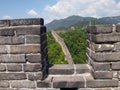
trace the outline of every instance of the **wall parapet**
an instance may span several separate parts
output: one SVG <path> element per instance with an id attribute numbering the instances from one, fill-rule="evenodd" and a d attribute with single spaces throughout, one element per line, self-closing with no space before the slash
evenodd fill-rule
<path id="1" fill-rule="evenodd" d="M 97 79 L 115 79 L 113 78 L 119 79 L 119 75 L 120 75 L 118 72 L 120 69 L 120 62 L 119 64 L 120 58 L 120 48 L 119 50 L 120 46 L 120 25 L 98 25 L 96 26 L 89 26 L 87 30 L 88 34 L 87 36 L 88 36 L 87 42 L 88 44 L 87 51 L 88 61 L 92 68 L 94 78 Z"/>
<path id="2" fill-rule="evenodd" d="M 71 64 L 63 65 L 57 65 L 49 66 L 48 64 L 47 47 L 46 28 L 44 25 L 44 20 L 39 18 L 33 19 L 26 19 L 4 20 L 0 20 L 0 90 L 61 90 L 56 88 L 78 88 L 78 90 L 85 90 L 83 89 L 90 90 L 119 90 L 120 88 L 119 84 L 120 76 L 120 25 L 106 25 L 88 26 L 87 31 L 87 64 L 82 65 L 78 64 L 78 65 L 74 64 L 70 65 Z"/>
<path id="3" fill-rule="evenodd" d="M 31 19 L 23 19 L 5 20 L 0 20 L 0 88 L 3 88 L 0 90 L 8 90 L 10 87 L 10 90 L 12 89 L 12 90 L 21 88 L 25 88 L 28 90 L 27 88 L 30 88 L 35 89 L 40 81 L 47 77 L 48 70 L 47 69 L 48 62 L 47 59 L 47 48 L 46 31 L 46 27 L 44 26 L 44 22 L 42 18 L 35 18 Z"/>

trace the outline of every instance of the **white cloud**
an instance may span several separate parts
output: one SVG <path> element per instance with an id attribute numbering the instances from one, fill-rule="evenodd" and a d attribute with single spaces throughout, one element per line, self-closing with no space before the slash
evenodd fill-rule
<path id="1" fill-rule="evenodd" d="M 12 19 L 12 17 L 7 15 L 2 17 L 4 18 L 2 19 Z"/>
<path id="2" fill-rule="evenodd" d="M 33 9 L 32 9 L 28 11 L 27 14 L 34 17 L 40 17 L 40 15 Z"/>
<path id="3" fill-rule="evenodd" d="M 115 0 L 58 0 L 58 1 L 55 5 L 49 6 L 49 5 L 44 8 L 44 10 L 47 14 L 49 16 L 47 16 L 49 20 L 50 21 L 54 19 L 58 19 L 67 17 L 73 15 L 78 15 L 88 17 L 88 16 L 93 17 L 100 17 L 111 16 L 115 16 L 120 15 L 120 2 L 116 3 Z"/>

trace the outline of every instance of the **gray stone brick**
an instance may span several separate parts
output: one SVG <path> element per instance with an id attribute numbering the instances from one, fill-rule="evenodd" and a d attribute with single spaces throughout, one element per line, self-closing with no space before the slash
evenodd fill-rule
<path id="1" fill-rule="evenodd" d="M 10 20 L 0 20 L 0 27 L 2 27 L 9 26 Z"/>
<path id="2" fill-rule="evenodd" d="M 110 44 L 96 44 L 91 42 L 87 42 L 89 47 L 90 48 L 94 51 L 99 52 L 105 52 L 103 51 L 108 52 L 115 50 L 114 49 L 114 45 Z"/>
<path id="3" fill-rule="evenodd" d="M 0 36 L 13 36 L 14 34 L 13 28 L 9 27 L 3 27 L 5 28 L 0 28 Z"/>
<path id="4" fill-rule="evenodd" d="M 17 53 L 23 54 L 24 53 L 29 53 L 27 54 L 32 53 L 39 53 L 40 51 L 40 45 L 13 45 L 15 46 L 10 46 L 10 50 L 11 48 L 10 53 L 16 54 Z"/>
<path id="5" fill-rule="evenodd" d="M 95 71 L 97 72 L 93 72 L 93 75 L 95 79 L 112 79 L 113 77 L 113 73 L 109 71 Z"/>
<path id="6" fill-rule="evenodd" d="M 120 62 L 112 62 L 112 69 L 115 70 L 120 70 Z"/>
<path id="7" fill-rule="evenodd" d="M 0 81 L 0 88 L 8 88 L 9 86 L 9 82 L 7 81 Z"/>
<path id="8" fill-rule="evenodd" d="M 15 72 L 19 71 L 22 71 L 22 65 L 18 64 L 8 64 L 7 67 L 8 72 L 9 71 Z"/>
<path id="9" fill-rule="evenodd" d="M 40 44 L 40 41 L 41 37 L 36 35 L 28 35 L 30 36 L 25 36 L 26 40 L 26 43 L 29 44 Z"/>
<path id="10" fill-rule="evenodd" d="M 24 36 L 20 36 L 18 37 L 12 37 L 11 42 L 12 46 L 14 44 L 24 44 L 25 43 L 25 39 Z"/>
<path id="11" fill-rule="evenodd" d="M 88 76 L 86 78 L 86 88 L 106 88 L 104 87 L 108 88 L 106 87 L 113 87 L 111 88 L 116 87 L 118 86 L 118 80 L 110 79 L 104 79 L 94 80 L 92 77 Z"/>
<path id="12" fill-rule="evenodd" d="M 26 74 L 24 73 L 0 73 L 0 80 L 21 80 L 26 79 Z"/>
<path id="13" fill-rule="evenodd" d="M 116 31 L 119 32 L 120 32 L 120 25 L 118 25 L 120 24 L 116 25 Z"/>
<path id="14" fill-rule="evenodd" d="M 7 45 L 11 44 L 11 37 L 0 36 L 0 45 L 6 45 L 9 44 Z"/>
<path id="15" fill-rule="evenodd" d="M 39 29 L 43 26 L 37 25 L 33 25 L 31 26 L 21 26 L 17 27 L 19 26 L 15 27 L 14 26 L 14 31 L 16 36 L 23 35 L 40 35 L 42 30 Z"/>
<path id="16" fill-rule="evenodd" d="M 118 42 L 113 45 L 115 45 L 114 50 L 115 51 L 119 52 L 120 50 L 120 42 Z"/>
<path id="17" fill-rule="evenodd" d="M 49 74 L 57 75 L 56 74 L 62 75 L 66 75 L 73 74 L 74 73 L 74 69 L 73 65 L 63 64 L 61 65 L 56 65 L 50 66 L 49 70 Z"/>
<path id="18" fill-rule="evenodd" d="M 15 81 L 10 81 L 11 87 L 14 88 L 30 88 L 28 89 L 32 88 L 35 88 L 35 82 L 33 81 L 21 80 L 17 81 L 19 80 L 13 80 Z"/>
<path id="19" fill-rule="evenodd" d="M 27 25 L 43 25 L 44 24 L 44 20 L 41 18 L 34 18 L 30 19 L 18 19 L 10 20 L 10 26 L 14 26 Z"/>
<path id="20" fill-rule="evenodd" d="M 91 40 L 96 43 L 100 43 L 111 42 L 109 43 L 114 42 L 120 41 L 120 33 L 112 33 L 110 34 L 101 34 L 95 35 L 91 35 Z"/>
<path id="21" fill-rule="evenodd" d="M 28 73 L 28 79 L 32 81 L 37 80 L 41 80 L 42 78 L 42 73 L 40 72 L 36 73 Z"/>
<path id="22" fill-rule="evenodd" d="M 21 54 L 22 55 L 18 54 L 18 55 L 11 54 L 9 55 L 1 55 L 0 58 L 0 62 L 3 63 L 25 63 L 26 62 L 25 57 L 25 55 Z"/>
<path id="23" fill-rule="evenodd" d="M 100 52 L 102 53 L 97 53 L 96 51 L 96 53 L 88 48 L 87 47 L 87 52 L 88 54 L 93 60 L 101 62 L 112 62 L 119 61 L 120 59 L 120 52 L 110 52 L 112 53 L 108 52 L 104 53 Z"/>
<path id="24" fill-rule="evenodd" d="M 86 64 L 75 64 L 76 68 L 76 72 L 77 74 L 88 73 L 90 72 L 89 66 Z"/>
<path id="25" fill-rule="evenodd" d="M 28 62 L 33 63 L 40 63 L 41 61 L 41 54 L 26 54 L 26 58 Z"/>
<path id="26" fill-rule="evenodd" d="M 0 65 L 0 72 L 6 71 L 6 66 L 1 64 Z"/>
<path id="27" fill-rule="evenodd" d="M 87 28 L 87 32 L 90 33 L 94 34 L 105 33 L 111 33 L 113 28 L 113 26 L 111 25 L 96 25 L 94 26 L 88 26 Z"/>
<path id="28" fill-rule="evenodd" d="M 116 80 L 94 80 L 90 81 L 87 81 L 87 87 L 92 88 L 98 88 L 111 87 L 117 87 L 118 85 L 118 81 Z"/>
<path id="29" fill-rule="evenodd" d="M 53 80 L 53 87 L 56 88 L 84 88 L 85 81 L 84 80 L 82 76 L 65 76 L 67 77 L 64 76 L 62 77 L 54 77 Z"/>
<path id="30" fill-rule="evenodd" d="M 96 90 L 114 90 L 111 88 L 95 88 L 97 89 L 93 89 Z"/>
<path id="31" fill-rule="evenodd" d="M 40 88 L 51 88 L 51 83 L 52 77 L 50 77 L 46 78 L 46 79 L 42 81 L 38 81 L 37 83 L 37 87 Z"/>
<path id="32" fill-rule="evenodd" d="M 23 67 L 24 71 L 27 72 L 37 72 L 41 71 L 42 67 L 42 65 L 40 64 L 24 64 Z"/>
<path id="33" fill-rule="evenodd" d="M 7 88 L 0 88 L 0 90 L 19 90 L 17 89 L 11 88 L 13 89 Z"/>
<path id="34" fill-rule="evenodd" d="M 96 62 L 92 61 L 91 63 L 94 70 L 95 71 L 110 71 L 110 63 L 107 63 L 103 62 L 105 63 Z"/>
<path id="35" fill-rule="evenodd" d="M 7 54 L 9 50 L 8 51 L 9 46 L 5 45 L 0 45 L 0 54 Z"/>
<path id="36" fill-rule="evenodd" d="M 9 45 L 20 44 L 24 44 L 25 42 L 24 36 L 14 37 L 8 37 L 0 36 L 1 40 L 0 38 L 0 45 Z"/>

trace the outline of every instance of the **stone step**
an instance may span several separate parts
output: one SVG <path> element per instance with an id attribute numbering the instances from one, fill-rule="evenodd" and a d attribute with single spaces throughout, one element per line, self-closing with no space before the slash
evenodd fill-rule
<path id="1" fill-rule="evenodd" d="M 97 80 L 92 77 L 92 75 L 88 74 L 83 74 L 79 75 L 75 75 L 71 76 L 73 75 L 69 76 L 63 76 L 53 77 L 52 84 L 53 82 L 53 88 L 103 88 L 107 87 L 109 88 L 112 87 L 110 88 L 114 87 L 118 87 L 118 80 L 112 79 L 99 79 L 101 80 L 97 79 Z"/>
<path id="2" fill-rule="evenodd" d="M 85 81 L 83 77 L 81 76 L 69 76 L 63 77 L 65 76 L 61 77 L 54 77 L 53 80 L 53 88 L 84 88 L 85 86 Z"/>
<path id="3" fill-rule="evenodd" d="M 67 75 L 78 74 L 89 73 L 90 72 L 89 65 L 85 64 L 72 64 L 74 65 L 66 64 L 63 64 L 59 65 L 53 65 L 49 67 L 49 74 L 52 75 Z"/>

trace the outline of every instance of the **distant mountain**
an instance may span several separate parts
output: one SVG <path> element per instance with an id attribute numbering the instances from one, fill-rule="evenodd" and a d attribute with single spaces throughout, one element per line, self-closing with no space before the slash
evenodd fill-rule
<path id="1" fill-rule="evenodd" d="M 53 20 L 53 21 L 47 24 L 46 25 L 48 30 L 52 30 L 55 29 L 53 30 L 60 29 L 66 29 L 72 26 L 78 27 L 88 25 L 91 23 L 92 25 L 99 24 L 115 24 L 119 22 L 120 22 L 120 16 L 111 17 L 107 17 L 99 18 L 100 19 L 91 17 L 85 17 L 77 16 L 73 15 L 73 16 L 68 17 L 64 19 L 57 20 Z"/>

